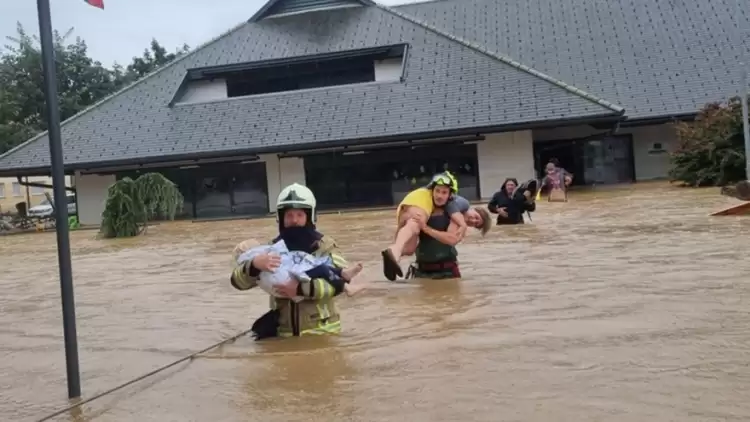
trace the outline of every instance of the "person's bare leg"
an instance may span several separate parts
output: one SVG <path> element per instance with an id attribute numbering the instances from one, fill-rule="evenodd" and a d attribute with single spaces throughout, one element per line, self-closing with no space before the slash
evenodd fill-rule
<path id="1" fill-rule="evenodd" d="M 357 264 L 351 267 L 344 268 L 341 272 L 342 278 L 348 282 L 352 280 L 355 277 L 363 270 L 363 266 L 361 263 L 357 263 Z"/>
<path id="2" fill-rule="evenodd" d="M 341 275 L 343 279 L 348 282 L 344 286 L 344 291 L 348 296 L 352 296 L 365 288 L 367 286 L 358 285 L 354 285 L 348 284 L 363 270 L 363 266 L 361 263 L 357 263 L 357 264 L 351 267 L 346 268 L 341 271 Z"/>
<path id="3" fill-rule="evenodd" d="M 418 235 L 412 238 L 405 244 L 403 249 L 402 252 L 402 256 L 410 256 L 414 255 L 419 244 L 419 234 L 416 234 Z"/>
<path id="4" fill-rule="evenodd" d="M 420 225 L 415 219 L 422 219 L 426 221 L 427 216 L 425 211 L 415 206 L 406 206 L 401 209 L 398 224 L 398 229 L 393 244 L 380 252 L 383 260 L 383 274 L 388 280 L 393 281 L 399 277 L 403 277 L 403 273 L 400 267 L 399 262 L 403 254 L 405 246 L 411 241 L 418 241 L 418 235 L 421 230 Z"/>
<path id="5" fill-rule="evenodd" d="M 426 220 L 427 216 L 425 211 L 415 206 L 410 206 L 402 212 L 399 223 L 400 227 L 397 233 L 393 244 L 388 247 L 396 260 L 398 260 L 402 257 L 407 246 L 411 246 L 412 254 L 415 249 L 418 241 L 418 236 L 421 230 L 418 223 L 412 220 L 415 216 Z"/>

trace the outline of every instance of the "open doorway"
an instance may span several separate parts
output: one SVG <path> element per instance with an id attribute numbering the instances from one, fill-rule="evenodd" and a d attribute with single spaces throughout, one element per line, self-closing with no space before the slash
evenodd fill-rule
<path id="1" fill-rule="evenodd" d="M 635 170 L 632 138 L 628 135 L 614 136 L 601 135 L 579 139 L 551 141 L 534 141 L 535 168 L 539 177 L 543 177 L 545 165 L 553 158 L 557 159 L 561 166 L 574 175 L 573 185 L 615 184 L 622 183 L 629 183 L 635 181 Z"/>
<path id="2" fill-rule="evenodd" d="M 585 185 L 584 172 L 584 166 L 581 147 L 579 142 L 574 140 L 568 141 L 547 141 L 534 143 L 535 167 L 537 173 L 537 177 L 542 178 L 545 174 L 544 168 L 549 161 L 556 158 L 559 162 L 561 167 L 574 175 L 573 181 L 572 185 Z"/>

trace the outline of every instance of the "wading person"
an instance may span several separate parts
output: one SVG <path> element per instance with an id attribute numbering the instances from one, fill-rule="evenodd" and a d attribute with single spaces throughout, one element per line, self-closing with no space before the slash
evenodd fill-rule
<path id="1" fill-rule="evenodd" d="M 458 227 L 458 235 L 459 241 L 463 239 L 467 225 L 483 230 L 484 222 L 477 212 L 472 210 L 469 201 L 456 194 L 458 190 L 458 184 L 453 175 L 448 172 L 436 174 L 427 186 L 410 192 L 399 205 L 397 209 L 397 230 L 394 243 L 382 252 L 384 276 L 391 281 L 403 276 L 399 261 L 402 256 L 412 255 L 415 251 L 419 241 L 419 234 L 436 207 L 442 207 L 449 215 L 451 219 Z"/>
<path id="2" fill-rule="evenodd" d="M 448 213 L 442 208 L 435 208 L 433 213 L 425 224 L 421 228 L 418 245 L 415 254 L 416 261 L 410 265 L 406 278 L 448 279 L 461 277 L 457 258 L 458 254 L 456 246 L 459 242 L 458 226 L 452 222 Z M 486 234 L 491 227 L 491 220 L 489 212 L 485 209 L 476 207 L 466 212 L 467 221 L 474 221 L 481 218 L 482 235 Z"/>
<path id="3" fill-rule="evenodd" d="M 300 281 L 291 277 L 288 282 L 276 287 L 276 292 L 280 297 L 271 297 L 271 310 L 254 322 L 253 331 L 258 340 L 269 337 L 285 337 L 307 335 L 336 334 L 340 332 L 340 315 L 334 301 L 337 292 L 323 277 Z M 334 240 L 316 231 L 316 198 L 310 189 L 302 185 L 295 183 L 284 188 L 278 196 L 276 207 L 280 235 L 270 243 L 284 240 L 289 251 L 302 251 L 317 257 L 330 257 L 332 265 L 339 269 L 347 268 L 347 263 L 339 252 Z M 237 290 L 248 290 L 258 286 L 260 272 L 274 272 L 281 264 L 281 258 L 276 254 L 266 253 L 257 255 L 251 260 L 235 266 L 231 276 L 231 283 Z M 291 299 L 296 297 L 302 297 L 299 303 Z"/>
<path id="4" fill-rule="evenodd" d="M 488 204 L 489 211 L 498 215 L 496 222 L 497 225 L 515 224 L 524 224 L 523 212 L 534 212 L 536 208 L 535 200 L 536 192 L 536 188 L 530 189 L 529 186 L 531 181 L 527 183 L 526 187 L 518 187 L 518 181 L 514 178 L 508 178 L 504 182 L 499 191 L 494 194 L 491 200 Z"/>
<path id="5" fill-rule="evenodd" d="M 551 159 L 547 164 L 545 168 L 545 176 L 542 180 L 542 184 L 541 189 L 548 191 L 548 200 L 554 202 L 563 202 L 567 201 L 567 189 L 572 182 L 573 176 L 566 170 L 559 166 L 559 162 L 555 159 Z"/>

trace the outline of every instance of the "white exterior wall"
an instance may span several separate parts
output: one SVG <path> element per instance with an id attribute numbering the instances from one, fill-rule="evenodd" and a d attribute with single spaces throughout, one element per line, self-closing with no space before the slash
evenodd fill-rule
<path id="1" fill-rule="evenodd" d="M 678 145 L 678 141 L 675 129 L 673 125 L 657 125 L 653 126 L 647 126 L 635 127 L 623 132 L 632 134 L 633 138 L 634 156 L 636 180 L 649 180 L 667 178 L 670 165 L 670 161 L 669 152 L 673 152 Z M 662 148 L 667 152 L 660 153 L 653 150 L 655 143 L 660 143 Z"/>
<path id="2" fill-rule="evenodd" d="M 115 183 L 116 179 L 114 175 L 107 175 L 85 174 L 76 173 L 75 180 L 77 199 L 78 218 L 81 225 L 101 225 L 101 215 L 104 209 L 107 196 L 107 191 L 110 186 Z"/>
<path id="3" fill-rule="evenodd" d="M 46 199 L 45 192 L 53 195 L 52 189 L 48 189 L 24 186 L 19 183 L 16 177 L 9 177 L 5 178 L 0 178 L 0 212 L 7 212 L 16 213 L 15 205 L 20 202 L 29 202 L 28 208 L 38 205 Z M 33 177 L 28 177 L 28 182 L 38 183 L 52 185 L 52 177 L 41 176 Z M 65 176 L 66 186 L 73 186 L 72 176 Z M 27 181 L 26 176 L 22 180 Z"/>
<path id="4" fill-rule="evenodd" d="M 186 87 L 184 92 L 180 98 L 175 102 L 179 103 L 193 103 L 224 99 L 228 98 L 226 79 L 213 79 L 215 80 L 189 82 Z"/>
<path id="5" fill-rule="evenodd" d="M 274 212 L 277 198 L 281 190 L 288 185 L 296 182 L 304 185 L 306 182 L 303 158 L 293 157 L 279 159 L 277 155 L 270 155 L 260 156 L 266 164 L 266 169 L 268 184 L 269 211 Z"/>
<path id="6" fill-rule="evenodd" d="M 392 59 L 387 59 L 374 62 L 375 80 L 376 82 L 385 81 L 398 81 L 402 75 L 402 68 L 403 58 L 394 58 Z"/>
<path id="7" fill-rule="evenodd" d="M 532 131 L 524 131 L 490 134 L 486 134 L 484 141 L 478 143 L 478 167 L 481 198 L 488 199 L 501 188 L 503 181 L 510 176 L 522 180 L 528 179 L 535 176 L 534 163 Z"/>
<path id="8" fill-rule="evenodd" d="M 635 171 L 635 177 L 637 181 L 651 180 L 655 179 L 666 178 L 669 167 L 669 153 L 653 151 L 654 143 L 661 143 L 662 148 L 668 152 L 673 151 L 677 145 L 677 137 L 673 126 L 669 124 L 621 128 L 617 134 L 632 134 Z M 540 130 L 533 131 L 534 140 L 540 141 L 551 140 L 560 140 L 580 138 L 603 132 L 605 130 L 598 130 L 588 126 L 571 127 Z"/>

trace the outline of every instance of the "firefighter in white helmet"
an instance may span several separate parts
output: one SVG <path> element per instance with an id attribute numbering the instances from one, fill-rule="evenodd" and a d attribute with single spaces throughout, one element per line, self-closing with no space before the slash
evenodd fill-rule
<path id="1" fill-rule="evenodd" d="M 281 292 L 288 297 L 303 296 L 304 300 L 296 302 L 290 299 L 271 298 L 271 310 L 256 321 L 252 327 L 257 339 L 277 336 L 284 337 L 314 334 L 335 334 L 340 332 L 340 316 L 333 299 L 339 294 L 325 279 L 316 278 L 309 281 L 291 280 Z M 334 266 L 343 269 L 348 265 L 341 255 L 334 240 L 316 231 L 317 211 L 317 201 L 312 191 L 304 185 L 294 183 L 281 190 L 276 202 L 276 212 L 280 235 L 270 243 L 274 243 L 283 239 L 289 250 L 303 251 L 318 256 L 330 255 Z M 257 256 L 251 261 L 235 267 L 231 277 L 231 284 L 239 290 L 248 290 L 257 286 L 258 274 L 262 271 L 273 271 L 279 266 L 280 260 L 278 256 L 267 254 Z"/>

